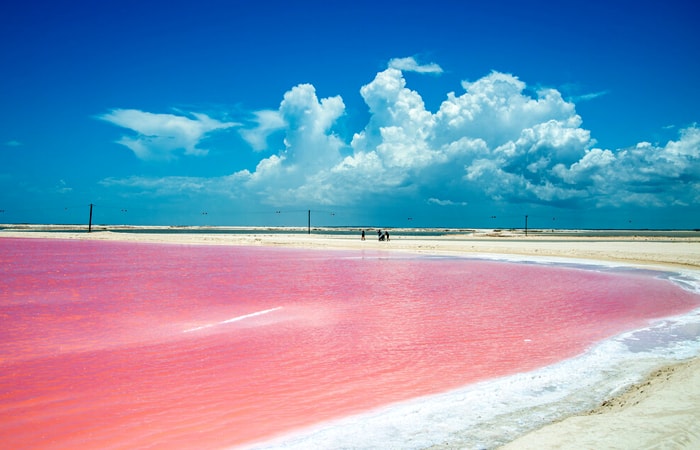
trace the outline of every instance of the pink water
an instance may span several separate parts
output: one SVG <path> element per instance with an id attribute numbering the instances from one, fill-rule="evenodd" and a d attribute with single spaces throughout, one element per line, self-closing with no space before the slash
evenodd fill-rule
<path id="1" fill-rule="evenodd" d="M 615 273 L 538 265 L 449 258 L 400 257 L 377 251 L 343 252 L 235 247 L 163 245 L 32 239 L 0 239 L 0 442 L 3 448 L 200 448 L 219 448 L 264 439 L 302 427 L 391 403 L 553 363 L 582 352 L 594 342 L 646 323 L 649 318 L 678 314 L 698 306 L 698 296 L 644 273 Z"/>

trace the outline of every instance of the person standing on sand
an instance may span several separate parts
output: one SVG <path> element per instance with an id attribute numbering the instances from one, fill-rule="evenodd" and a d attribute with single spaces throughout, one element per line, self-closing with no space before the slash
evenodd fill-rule
<path id="1" fill-rule="evenodd" d="M 364 242 L 365 238 L 365 230 L 362 230 L 361 235 L 361 240 L 363 240 Z"/>

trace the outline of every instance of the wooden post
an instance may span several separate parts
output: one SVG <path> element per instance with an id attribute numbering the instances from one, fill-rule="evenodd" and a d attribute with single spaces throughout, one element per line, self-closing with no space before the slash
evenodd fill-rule
<path id="1" fill-rule="evenodd" d="M 92 232 L 91 231 L 92 223 L 92 221 L 93 205 L 91 202 L 90 206 L 89 219 L 89 224 L 88 233 Z"/>
<path id="2" fill-rule="evenodd" d="M 525 234 L 527 237 L 528 233 L 528 215 L 525 215 Z"/>

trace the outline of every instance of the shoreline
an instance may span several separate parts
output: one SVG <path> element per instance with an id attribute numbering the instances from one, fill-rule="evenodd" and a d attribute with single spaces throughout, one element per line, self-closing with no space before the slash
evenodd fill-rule
<path id="1" fill-rule="evenodd" d="M 644 380 L 629 387 L 625 391 L 606 400 L 595 409 L 563 418 L 526 434 L 498 448 L 502 450 L 529 450 L 553 448 L 562 449 L 599 448 L 657 448 L 692 449 L 700 447 L 700 394 L 697 389 L 700 384 L 700 356 L 661 367 L 651 372 Z"/>
<path id="2" fill-rule="evenodd" d="M 97 240 L 156 243 L 221 245 L 267 246 L 317 249 L 402 251 L 421 254 L 476 255 L 511 255 L 537 257 L 548 257 L 613 262 L 636 266 L 664 266 L 676 268 L 700 269 L 700 237 L 648 236 L 635 235 L 610 237 L 563 236 L 535 233 L 526 236 L 520 231 L 514 232 L 487 230 L 462 234 L 423 236 L 392 234 L 390 242 L 380 242 L 369 232 L 366 241 L 361 241 L 359 235 L 341 234 L 324 234 L 317 231 L 313 234 L 276 232 L 272 233 L 252 228 L 250 233 L 199 233 L 195 231 L 183 233 L 152 232 L 146 227 L 143 232 L 96 231 L 90 232 L 63 231 L 60 227 L 53 231 L 35 231 L 8 229 L 0 229 L 0 237 Z"/>
<path id="3" fill-rule="evenodd" d="M 123 233 L 97 230 L 91 233 L 63 231 L 32 231 L 0 230 L 0 238 L 31 238 L 134 242 L 164 244 L 270 246 L 291 248 L 404 252 L 417 254 L 504 257 L 508 255 L 526 258 L 552 258 L 556 260 L 602 261 L 637 267 L 700 271 L 700 239 L 671 237 L 571 237 L 491 233 L 433 237 L 392 235 L 390 242 L 380 242 L 370 233 L 364 242 L 358 236 L 318 234 L 267 233 L 263 231 L 250 234 L 162 233 Z M 700 444 L 700 356 L 659 368 L 642 381 L 615 395 L 593 410 L 573 415 L 530 432 L 501 447 L 508 450 L 538 448 L 633 448 L 671 445 L 675 448 L 697 448 Z M 430 448 L 451 448 L 438 445 Z"/>

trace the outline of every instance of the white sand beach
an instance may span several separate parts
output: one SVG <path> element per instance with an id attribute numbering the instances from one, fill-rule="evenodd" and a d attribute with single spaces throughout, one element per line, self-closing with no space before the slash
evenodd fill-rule
<path id="1" fill-rule="evenodd" d="M 556 422 L 526 435 L 501 448 L 510 450 L 517 449 L 541 449 L 546 448 L 569 449 L 643 449 L 655 448 L 676 449 L 700 449 L 700 359 L 696 359 L 656 370 L 643 382 L 635 385 L 621 395 L 606 401 L 593 411 Z"/>
<path id="2" fill-rule="evenodd" d="M 403 235 L 401 230 L 391 230 L 390 242 L 378 242 L 375 229 L 367 229 L 367 237 L 365 241 L 360 240 L 360 231 L 355 235 L 325 233 L 321 230 L 308 234 L 301 232 L 291 233 L 271 232 L 262 228 L 252 233 L 198 232 L 171 233 L 167 228 L 154 228 L 152 233 L 146 227 L 140 233 L 96 230 L 91 233 L 68 231 L 56 231 L 62 228 L 31 227 L 26 230 L 11 228 L 2 229 L 0 225 L 0 237 L 22 237 L 68 239 L 113 240 L 136 242 L 225 245 L 259 245 L 302 248 L 341 249 L 375 249 L 430 254 L 466 254 L 513 255 L 583 259 L 602 261 L 614 261 L 637 266 L 660 265 L 676 267 L 683 266 L 690 269 L 700 269 L 700 237 L 663 237 L 630 233 L 618 236 L 592 237 L 584 235 L 564 235 L 554 232 L 540 232 L 533 230 L 526 236 L 522 230 L 511 231 L 485 230 L 454 232 L 440 236 L 425 236 Z"/>
<path id="3" fill-rule="evenodd" d="M 107 231 L 82 232 L 24 231 L 5 229 L 0 232 L 0 238 L 34 238 L 112 240 L 136 242 L 220 245 L 263 245 L 301 248 L 400 251 L 428 254 L 497 255 L 615 262 L 639 267 L 668 268 L 696 272 L 700 271 L 700 237 L 665 237 L 628 235 L 609 237 L 563 236 L 547 233 L 501 232 L 490 230 L 443 236 L 403 236 L 399 230 L 392 230 L 390 242 L 378 242 L 374 230 L 368 230 L 367 241 L 360 240 L 359 232 L 355 235 L 334 235 L 317 232 L 310 234 L 257 232 L 248 234 L 232 233 L 127 233 Z M 569 417 L 530 433 L 506 445 L 505 449 L 582 448 L 610 449 L 669 448 L 700 448 L 700 358 L 660 368 L 643 381 L 617 397 L 605 400 L 596 410 Z"/>

